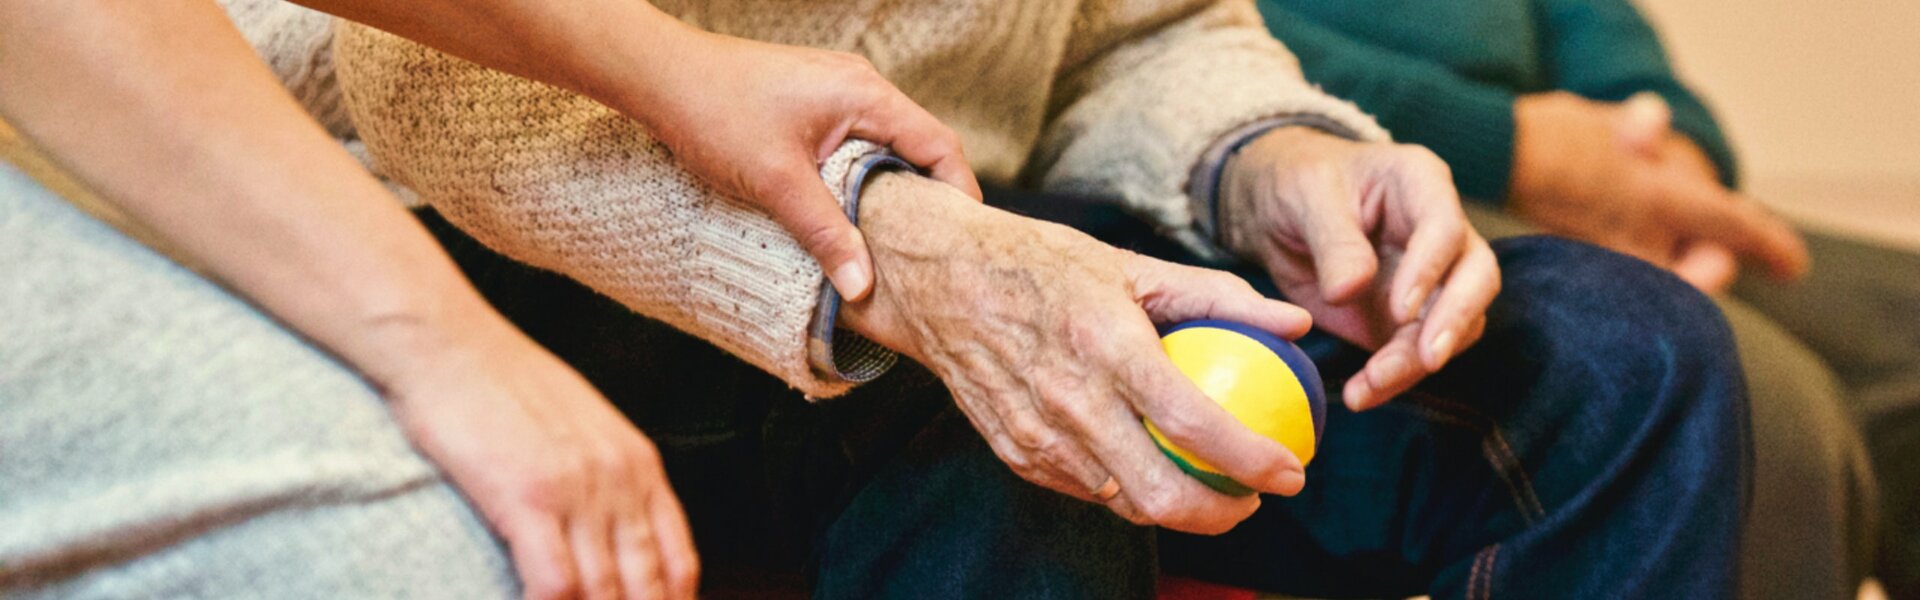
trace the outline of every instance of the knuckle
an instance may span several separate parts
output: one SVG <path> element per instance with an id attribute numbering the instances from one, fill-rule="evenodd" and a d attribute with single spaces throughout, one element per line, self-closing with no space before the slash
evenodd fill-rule
<path id="1" fill-rule="evenodd" d="M 701 577 L 701 566 L 698 561 L 689 559 L 676 562 L 668 566 L 666 575 L 668 584 L 673 587 L 681 589 L 693 589 L 697 587 Z"/>
<path id="2" fill-rule="evenodd" d="M 803 247 L 816 254 L 838 254 L 841 250 L 841 243 L 846 239 L 839 224 L 832 221 L 822 221 L 807 223 L 797 223 L 794 234 Z"/>
<path id="3" fill-rule="evenodd" d="M 1399 146 L 1406 160 L 1415 167 L 1431 173 L 1446 174 L 1450 175 L 1451 171 L 1450 165 L 1436 153 L 1424 146 L 1407 144 Z"/>
<path id="4" fill-rule="evenodd" d="M 548 512 L 563 507 L 571 496 L 581 488 L 587 469 L 584 458 L 576 456 L 552 458 L 520 479 L 517 491 L 519 501 L 534 509 Z"/>
<path id="5" fill-rule="evenodd" d="M 586 583 L 585 593 L 588 598 L 599 599 L 617 599 L 621 597 L 622 584 L 616 572 L 609 569 L 592 575 L 592 580 Z"/>
<path id="6" fill-rule="evenodd" d="M 1186 442 L 1199 439 L 1206 429 L 1204 421 L 1193 414 L 1198 411 L 1175 409 L 1153 417 L 1153 425 L 1169 438 L 1177 441 Z"/>
<path id="7" fill-rule="evenodd" d="M 1179 510 L 1180 503 L 1176 493 L 1164 486 L 1158 486 L 1133 497 L 1144 518 L 1152 523 L 1164 525 L 1175 523 L 1183 516 Z"/>
<path id="8" fill-rule="evenodd" d="M 1020 419 L 1008 425 L 1008 433 L 1014 442 L 1024 450 L 1033 451 L 1040 451 L 1054 443 L 1054 434 L 1039 423 L 1037 419 Z"/>

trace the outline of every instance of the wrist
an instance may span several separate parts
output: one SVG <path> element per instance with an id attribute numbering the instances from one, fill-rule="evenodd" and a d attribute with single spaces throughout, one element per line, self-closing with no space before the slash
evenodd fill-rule
<path id="1" fill-rule="evenodd" d="M 903 172 L 889 171 L 876 174 L 863 187 L 858 221 L 874 263 L 875 277 L 872 292 L 863 301 L 843 303 L 839 317 L 842 324 L 870 340 L 913 358 L 923 358 L 908 317 L 916 297 L 942 290 L 962 289 L 972 283 L 952 281 L 948 275 L 959 270 L 950 267 L 957 261 L 996 261 L 988 246 L 1023 219 L 983 205 L 942 182 Z M 985 289 L 989 282 L 975 282 Z"/>
<path id="2" fill-rule="evenodd" d="M 328 336 L 345 342 L 329 346 L 383 393 L 411 386 L 413 382 L 431 378 L 430 373 L 445 372 L 454 365 L 470 363 L 478 356 L 529 341 L 474 290 L 450 263 L 446 265 L 448 278 L 434 277 L 423 271 L 418 278 L 393 280 L 395 285 L 344 293 L 346 322 L 341 335 Z"/>
<path id="3" fill-rule="evenodd" d="M 1253 238 L 1249 229 L 1259 229 L 1266 218 L 1262 213 L 1271 203 L 1262 201 L 1277 193 L 1278 177 L 1283 165 L 1302 164 L 1311 159 L 1318 145 L 1330 141 L 1357 143 L 1314 128 L 1294 126 L 1272 130 L 1249 142 L 1224 165 L 1225 172 L 1219 192 L 1217 211 L 1218 244 L 1230 251 L 1248 258 Z"/>

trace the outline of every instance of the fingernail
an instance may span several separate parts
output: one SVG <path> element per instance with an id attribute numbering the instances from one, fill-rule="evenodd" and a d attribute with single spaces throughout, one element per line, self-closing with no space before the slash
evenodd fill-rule
<path id="1" fill-rule="evenodd" d="M 1357 413 L 1363 411 L 1370 399 L 1367 384 L 1357 376 L 1346 385 L 1343 394 L 1343 399 L 1349 410 Z"/>
<path id="2" fill-rule="evenodd" d="M 1450 359 L 1455 348 L 1456 338 L 1455 331 L 1447 330 L 1437 335 L 1429 345 L 1429 364 L 1436 369 Z"/>
<path id="3" fill-rule="evenodd" d="M 860 267 L 857 261 L 847 261 L 834 270 L 831 279 L 835 288 L 844 299 L 850 301 L 857 301 L 863 298 L 867 293 L 870 283 L 866 270 Z"/>

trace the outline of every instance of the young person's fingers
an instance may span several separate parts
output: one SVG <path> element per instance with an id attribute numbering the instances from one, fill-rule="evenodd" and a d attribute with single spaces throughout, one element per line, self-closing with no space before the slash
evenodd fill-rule
<path id="1" fill-rule="evenodd" d="M 622 598 L 629 600 L 659 600 L 669 597 L 662 575 L 660 546 L 653 530 L 652 520 L 643 506 L 637 506 L 623 512 L 615 523 L 612 537 L 615 549 L 615 560 L 621 585 Z M 636 503 L 645 501 L 635 498 Z"/>
<path id="2" fill-rule="evenodd" d="M 697 598 L 701 575 L 701 565 L 684 512 L 676 496 L 662 477 L 651 493 L 646 508 L 654 537 L 658 543 L 662 580 L 668 593 L 666 597 L 678 600 L 692 600 Z"/>
<path id="3" fill-rule="evenodd" d="M 510 554 L 523 588 L 523 593 L 528 600 L 554 600 L 578 598 L 582 593 L 571 548 L 557 519 L 547 514 L 528 511 L 517 516 L 499 521 L 496 526 L 507 543 Z"/>
<path id="4" fill-rule="evenodd" d="M 591 600 L 617 600 L 622 596 L 623 584 L 617 557 L 618 553 L 613 537 L 616 525 L 611 515 L 591 511 L 586 513 L 572 515 L 567 524 L 569 540 L 579 575 L 582 597 Z"/>
<path id="5" fill-rule="evenodd" d="M 875 112 L 854 123 L 849 133 L 851 137 L 868 140 L 888 147 L 909 163 L 926 170 L 932 178 L 947 183 L 976 200 L 982 199 L 983 193 L 965 155 L 961 138 L 933 115 L 904 95 L 896 91 L 883 100 Z"/>

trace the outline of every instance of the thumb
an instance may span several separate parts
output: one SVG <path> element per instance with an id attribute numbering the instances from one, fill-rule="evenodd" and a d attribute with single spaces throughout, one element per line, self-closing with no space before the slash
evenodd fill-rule
<path id="1" fill-rule="evenodd" d="M 873 266 L 864 237 L 848 218 L 844 210 L 815 172 L 802 166 L 794 166 L 771 175 L 759 189 L 766 190 L 758 202 L 782 228 L 810 255 L 816 259 L 836 290 L 846 301 L 858 301 L 865 298 L 873 284 Z"/>
<path id="2" fill-rule="evenodd" d="M 1619 105 L 1613 126 L 1616 141 L 1622 148 L 1638 154 L 1650 155 L 1656 152 L 1660 144 L 1671 131 L 1671 109 L 1664 99 L 1654 92 L 1638 92 Z"/>

